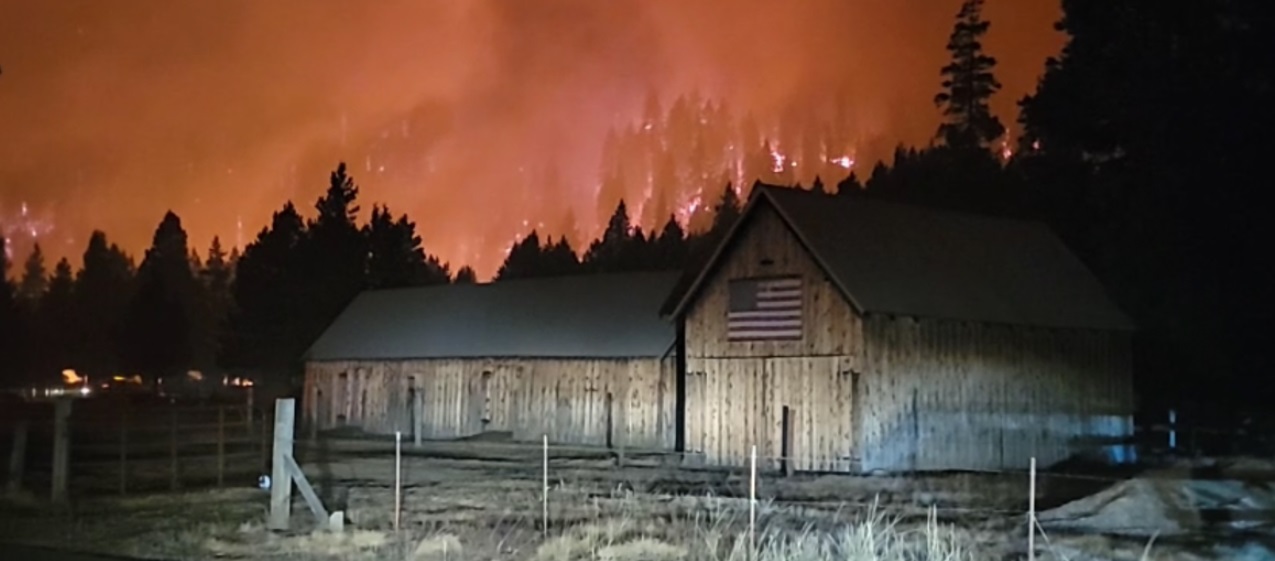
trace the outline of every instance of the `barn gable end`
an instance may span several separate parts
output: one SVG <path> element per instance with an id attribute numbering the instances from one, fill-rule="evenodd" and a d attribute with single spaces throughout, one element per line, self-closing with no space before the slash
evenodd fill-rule
<path id="1" fill-rule="evenodd" d="M 719 263 L 707 277 L 685 316 L 686 385 L 686 438 L 688 452 L 710 465 L 742 465 L 755 444 L 766 464 L 778 469 L 782 457 L 792 456 L 795 469 L 844 471 L 850 468 L 855 414 L 853 400 L 854 371 L 862 355 L 862 334 L 860 318 L 773 209 L 762 207 L 748 214 Z M 800 336 L 755 340 L 730 340 L 731 283 L 760 279 L 792 279 L 800 282 Z"/>
<path id="2" fill-rule="evenodd" d="M 713 465 L 746 465 L 749 448 L 756 446 L 765 466 L 818 471 L 1009 469 L 1026 467 L 1033 456 L 1044 466 L 1083 453 L 1105 454 L 1108 461 L 1128 459 L 1121 442 L 1132 434 L 1131 322 L 1107 299 L 1100 284 L 1042 225 L 948 213 L 758 185 L 741 218 L 678 303 L 672 317 L 684 322 L 687 381 L 684 435 L 691 457 Z M 783 297 L 796 282 L 801 286 L 800 329 L 778 320 L 758 327 L 749 322 L 756 317 L 789 318 Z M 739 282 L 750 279 L 781 279 L 769 288 Z M 771 307 L 758 314 L 762 299 Z"/>

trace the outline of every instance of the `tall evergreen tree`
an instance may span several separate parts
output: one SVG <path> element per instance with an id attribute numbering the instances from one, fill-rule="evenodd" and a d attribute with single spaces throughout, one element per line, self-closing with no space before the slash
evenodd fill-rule
<path id="1" fill-rule="evenodd" d="M 421 237 L 415 233 L 415 224 L 404 214 L 396 222 L 387 207 L 374 206 L 370 220 L 364 228 L 369 250 L 367 286 L 374 289 L 403 287 L 447 283 L 449 279 L 447 268 L 435 258 L 427 257 L 421 245 Z"/>
<path id="2" fill-rule="evenodd" d="M 546 276 L 541 259 L 541 252 L 540 239 L 537 231 L 533 230 L 529 235 L 515 243 L 511 248 L 505 260 L 497 271 L 494 280 L 499 281 Z"/>
<path id="3" fill-rule="evenodd" d="M 53 382 L 63 369 L 75 368 L 78 363 L 82 363 L 78 334 L 80 321 L 74 293 L 75 281 L 70 263 L 64 258 L 55 265 L 54 273 L 49 280 L 47 291 L 39 304 L 35 322 L 36 348 L 40 354 L 36 362 L 39 367 L 37 374 L 42 381 Z"/>
<path id="4" fill-rule="evenodd" d="M 993 75 L 996 59 L 984 53 L 981 41 L 991 23 L 982 19 L 983 0 L 965 0 L 961 7 L 947 47 L 952 56 L 951 62 L 941 70 L 943 91 L 936 95 L 935 102 L 942 109 L 945 120 L 939 127 L 938 136 L 949 146 L 956 148 L 984 147 L 1002 136 L 1005 130 L 999 119 L 990 111 L 989 98 L 1000 89 L 1001 85 Z"/>
<path id="5" fill-rule="evenodd" d="M 659 234 L 655 246 L 657 268 L 670 270 L 681 269 L 686 266 L 687 254 L 687 242 L 685 232 L 674 216 L 670 215 Z"/>
<path id="6" fill-rule="evenodd" d="M 218 368 L 218 362 L 227 327 L 228 316 L 232 301 L 230 286 L 233 274 L 227 255 L 218 237 L 214 237 L 207 253 L 207 257 L 197 272 L 198 277 L 197 320 L 194 325 L 196 334 L 194 338 L 194 366 L 199 370 L 206 372 L 215 372 Z"/>
<path id="7" fill-rule="evenodd" d="M 23 343 L 22 336 L 27 330 L 23 323 L 16 297 L 17 289 L 9 279 L 10 263 L 8 257 L 8 240 L 0 234 L 0 356 L 11 357 L 6 366 L 0 369 L 0 387 L 16 387 L 27 383 L 27 354 L 28 346 Z"/>
<path id="8" fill-rule="evenodd" d="M 28 310 L 35 310 L 48 288 L 49 279 L 41 246 L 37 242 L 24 263 L 23 274 L 18 285 L 17 296 L 20 303 Z"/>
<path id="9" fill-rule="evenodd" d="M 137 291 L 131 301 L 128 316 L 128 343 L 126 347 L 128 365 L 152 379 L 183 374 L 192 367 L 195 334 L 192 323 L 197 316 L 196 304 L 197 286 L 190 266 L 187 236 L 177 215 L 170 211 L 166 214 L 155 232 L 152 244 L 139 267 Z"/>
<path id="10" fill-rule="evenodd" d="M 310 342 L 304 340 L 305 332 L 300 323 L 307 319 L 305 308 L 311 304 L 306 292 L 309 272 L 302 261 L 301 249 L 306 237 L 306 226 L 290 201 L 273 215 L 271 223 L 258 234 L 254 241 L 247 245 L 237 263 L 231 289 L 233 299 L 228 336 L 222 362 L 229 366 L 241 368 L 258 368 L 285 372 L 293 365 Z"/>
<path id="11" fill-rule="evenodd" d="M 299 279 L 302 297 L 306 300 L 304 308 L 298 311 L 295 356 L 290 357 L 287 383 L 294 384 L 299 373 L 301 353 L 321 335 L 340 313 L 366 285 L 368 255 L 367 240 L 356 221 L 359 208 L 357 204 L 359 189 L 342 161 L 330 175 L 328 188 L 315 204 L 317 215 L 309 224 L 299 250 L 305 277 Z"/>
<path id="12" fill-rule="evenodd" d="M 583 261 L 585 267 L 594 272 L 613 272 L 623 270 L 627 267 L 623 260 L 628 246 L 633 241 L 633 227 L 624 201 L 620 200 L 614 211 L 611 215 L 606 228 L 599 239 L 593 241 L 585 254 Z"/>
<path id="13" fill-rule="evenodd" d="M 1275 236 L 1262 189 L 1253 188 L 1269 175 L 1269 142 L 1262 141 L 1275 127 L 1275 104 L 1271 103 L 1275 72 L 1275 23 L 1265 2 L 1208 0 L 1190 4 L 1190 9 L 1164 9 L 1160 4 L 1121 0 L 1086 2 L 1066 0 L 1060 27 L 1069 37 L 1060 57 L 1050 62 L 1036 92 L 1022 101 L 1023 142 L 1015 166 L 1030 178 L 1037 206 L 1096 272 L 1140 325 L 1134 344 L 1144 404 L 1177 407 L 1190 400 L 1227 415 L 1246 406 L 1265 411 L 1275 390 L 1261 378 L 1275 366 L 1266 348 L 1270 309 L 1275 309 L 1275 277 L 1262 256 Z"/>
<path id="14" fill-rule="evenodd" d="M 119 373 L 124 366 L 123 357 L 124 339 L 122 335 L 127 310 L 133 294 L 134 266 L 132 259 L 116 245 L 108 243 L 106 235 L 100 231 L 93 231 L 83 257 L 83 263 L 75 281 L 75 305 L 79 318 L 79 354 L 75 369 L 96 378 Z"/>
<path id="15" fill-rule="evenodd" d="M 543 268 L 548 275 L 559 276 L 578 274 L 582 272 L 578 256 L 566 237 L 561 237 L 556 242 L 549 236 L 541 252 L 542 260 L 545 264 Z"/>

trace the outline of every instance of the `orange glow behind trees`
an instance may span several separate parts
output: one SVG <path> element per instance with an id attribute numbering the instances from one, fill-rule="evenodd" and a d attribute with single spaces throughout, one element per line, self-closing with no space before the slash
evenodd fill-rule
<path id="1" fill-rule="evenodd" d="M 181 216 L 195 247 L 205 247 L 215 234 L 229 247 L 245 245 L 287 199 L 308 210 L 336 161 L 347 161 L 363 187 L 364 212 L 383 202 L 416 220 L 427 251 L 457 266 L 471 264 L 482 278 L 492 275 L 513 239 L 542 224 L 541 235 L 572 234 L 575 245 L 599 233 L 607 216 L 595 198 L 604 181 L 604 139 L 608 130 L 640 130 L 652 97 L 666 119 L 680 96 L 714 107 L 715 137 L 697 139 L 695 132 L 669 134 L 678 189 L 659 196 L 632 180 L 623 183 L 635 211 L 649 202 L 688 214 L 720 192 L 722 179 L 752 174 L 741 144 L 731 154 L 696 151 L 746 138 L 768 139 L 785 160 L 779 171 L 809 185 L 815 174 L 845 173 L 851 161 L 864 170 L 902 144 L 927 144 L 940 120 L 932 101 L 948 56 L 944 49 L 959 0 L 926 3 L 861 0 L 682 2 L 671 0 L 389 1 L 370 4 L 340 0 L 331 2 L 105 3 L 28 3 L 11 6 L 0 21 L 0 127 L 0 218 L 15 239 L 18 263 L 37 238 L 52 261 L 82 254 L 92 229 L 102 229 L 136 256 L 167 209 Z M 992 107 L 1005 123 L 1014 122 L 1014 102 L 1030 90 L 1063 39 L 1051 29 L 1059 8 L 1050 2 L 995 2 L 984 13 L 993 24 L 984 47 L 998 59 L 997 78 L 1005 85 Z M 698 183 L 713 191 L 697 199 Z"/>

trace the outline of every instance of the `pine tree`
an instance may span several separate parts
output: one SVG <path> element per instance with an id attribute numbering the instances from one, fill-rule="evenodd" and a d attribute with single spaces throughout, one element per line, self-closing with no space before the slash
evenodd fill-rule
<path id="1" fill-rule="evenodd" d="M 9 241 L 0 234 L 0 356 L 7 357 L 8 367 L 0 369 L 0 386 L 14 387 L 24 384 L 29 380 L 25 374 L 28 370 L 29 349 L 30 345 L 24 344 L 23 335 L 29 332 L 19 308 L 16 296 L 17 289 L 9 278 L 10 264 L 8 256 Z"/>
<path id="2" fill-rule="evenodd" d="M 984 53 L 981 38 L 988 30 L 990 23 L 982 19 L 983 0 L 964 0 L 947 46 L 953 60 L 941 70 L 943 91 L 935 96 L 935 104 L 942 108 L 945 121 L 939 128 L 937 136 L 949 146 L 956 148 L 985 147 L 1003 135 L 1005 130 L 999 119 L 990 112 L 989 99 L 1002 87 L 993 75 L 996 59 Z"/>
<path id="3" fill-rule="evenodd" d="M 498 270 L 495 276 L 496 281 L 530 278 L 541 276 L 547 276 L 542 268 L 540 239 L 537 231 L 533 230 L 530 234 L 512 246 L 505 260 Z"/>
<path id="4" fill-rule="evenodd" d="M 233 304 L 222 363 L 228 366 L 279 369 L 288 369 L 312 341 L 305 341 L 302 327 L 311 299 L 300 292 L 309 288 L 309 272 L 304 266 L 301 253 L 307 234 L 304 222 L 290 201 L 273 215 L 270 226 L 262 230 L 245 248 L 237 263 L 231 288 Z"/>
<path id="5" fill-rule="evenodd" d="M 857 175 L 858 174 L 852 170 L 848 177 L 838 184 L 836 194 L 844 196 L 849 196 L 861 193 L 864 187 Z"/>
<path id="6" fill-rule="evenodd" d="M 421 237 L 415 233 L 415 224 L 405 215 L 394 221 L 388 207 L 374 206 L 370 220 L 364 228 L 369 250 L 368 265 L 368 287 L 374 289 L 394 288 L 444 283 L 448 281 L 446 272 L 436 261 L 430 262 L 421 246 Z"/>
<path id="7" fill-rule="evenodd" d="M 31 253 L 27 258 L 24 265 L 23 274 L 18 285 L 17 294 L 18 301 L 27 310 L 35 310 L 48 288 L 49 280 L 44 258 L 40 245 L 36 242 Z"/>
<path id="8" fill-rule="evenodd" d="M 152 379 L 183 374 L 192 367 L 198 316 L 196 307 L 197 287 L 190 265 L 186 233 L 178 216 L 171 211 L 166 214 L 155 232 L 152 243 L 139 267 L 137 291 L 130 302 L 127 325 L 128 343 L 126 347 L 128 365 Z"/>
<path id="9" fill-rule="evenodd" d="M 55 266 L 54 273 L 49 280 L 47 291 L 39 304 L 35 331 L 38 343 L 35 345 L 41 354 L 37 362 L 40 366 L 38 373 L 41 379 L 51 382 L 63 369 L 72 368 L 82 363 L 81 348 L 78 343 L 79 321 L 74 294 L 75 280 L 70 263 L 64 257 Z"/>
<path id="10" fill-rule="evenodd" d="M 296 330 L 289 350 L 294 354 L 288 358 L 286 384 L 294 384 L 297 380 L 293 377 L 300 373 L 301 355 L 308 346 L 312 344 L 366 285 L 368 257 L 367 239 L 355 220 L 359 211 L 357 203 L 359 189 L 342 161 L 330 175 L 328 188 L 315 204 L 318 215 L 309 224 L 298 250 L 304 276 L 297 280 L 304 303 L 297 313 L 297 320 L 291 327 Z"/>
<path id="11" fill-rule="evenodd" d="M 625 269 L 623 259 L 627 245 L 632 241 L 633 229 L 625 203 L 621 199 L 610 217 L 608 224 L 601 237 L 593 241 L 584 256 L 583 263 L 585 267 L 594 272 L 613 272 Z"/>
<path id="12" fill-rule="evenodd" d="M 581 270 L 579 258 L 567 238 L 561 236 L 556 243 L 550 236 L 540 254 L 545 263 L 545 271 L 554 276 L 559 276 L 579 274 Z"/>
<path id="13" fill-rule="evenodd" d="M 230 288 L 233 273 L 227 255 L 221 245 L 219 237 L 214 237 L 207 253 L 207 257 L 197 272 L 198 284 L 197 317 L 194 341 L 194 364 L 197 369 L 207 372 L 216 371 L 219 365 L 218 360 L 225 337 L 229 313 L 232 303 Z"/>
<path id="14" fill-rule="evenodd" d="M 816 175 L 816 176 L 812 185 L 811 190 L 813 193 L 821 195 L 827 195 L 828 193 L 822 181 L 820 176 Z"/>
<path id="15" fill-rule="evenodd" d="M 75 282 L 75 306 L 79 317 L 78 338 L 80 349 L 75 366 L 76 370 L 93 378 L 117 373 L 123 368 L 123 332 L 127 309 L 133 294 L 134 268 L 132 259 L 116 245 L 110 244 L 102 231 L 94 231 L 83 255 L 83 262 Z"/>
<path id="16" fill-rule="evenodd" d="M 685 232 L 674 216 L 670 215 L 658 237 L 655 249 L 657 268 L 671 270 L 680 269 L 686 266 L 688 248 Z"/>

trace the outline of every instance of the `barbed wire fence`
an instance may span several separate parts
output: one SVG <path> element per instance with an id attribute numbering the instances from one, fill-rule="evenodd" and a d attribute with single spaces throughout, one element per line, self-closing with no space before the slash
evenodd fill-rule
<path id="1" fill-rule="evenodd" d="M 752 548 L 757 548 L 762 525 L 779 513 L 795 518 L 821 513 L 823 519 L 834 523 L 848 523 L 859 515 L 885 508 L 902 519 L 918 523 L 935 519 L 958 525 L 968 519 L 995 520 L 1007 539 L 1026 541 L 1026 554 L 1052 547 L 1051 533 L 1100 533 L 1127 538 L 1147 535 L 1152 542 L 1162 529 L 1150 521 L 1129 520 L 1127 524 L 1106 524 L 1099 528 L 1069 528 L 1042 522 L 1038 508 L 1050 504 L 1041 502 L 1050 485 L 1060 482 L 1083 482 L 1088 489 L 1100 489 L 1131 480 L 1129 475 L 1053 472 L 1028 468 L 940 474 L 900 474 L 888 477 L 804 473 L 788 476 L 781 470 L 762 468 L 766 463 L 783 461 L 789 458 L 761 455 L 751 446 L 747 465 L 683 468 L 675 461 L 642 462 L 640 452 L 628 450 L 628 461 L 620 461 L 620 454 L 610 454 L 610 467 L 580 467 L 580 461 L 608 457 L 594 447 L 591 454 L 581 453 L 588 448 L 550 444 L 546 435 L 539 443 L 523 443 L 523 457 L 503 462 L 525 479 L 537 482 L 537 508 L 526 513 L 544 539 L 571 529 L 568 515 L 554 516 L 565 508 L 586 506 L 577 503 L 592 500 L 594 509 L 602 513 L 598 498 L 572 491 L 564 480 L 580 476 L 580 471 L 611 472 L 611 477 L 593 475 L 640 493 L 638 481 L 663 473 L 700 473 L 703 479 L 719 483 L 708 486 L 721 493 L 714 499 L 725 501 L 747 519 L 740 538 Z M 879 492 L 849 489 L 843 494 L 832 493 L 815 500 L 784 489 L 821 478 L 877 482 L 884 487 L 886 482 L 914 482 L 922 492 L 901 493 L 913 498 L 885 505 Z M 962 505 L 958 501 L 978 495 L 981 479 L 1006 479 L 999 489 L 1016 488 L 1017 495 L 1007 500 L 991 500 Z M 975 479 L 964 484 L 970 488 L 964 496 L 944 497 L 939 493 L 919 501 L 928 480 L 936 489 L 963 477 Z M 436 453 L 438 444 L 426 443 L 423 453 L 396 455 L 396 465 L 403 457 L 430 460 L 446 459 L 454 454 Z M 395 500 L 380 503 L 394 505 L 390 519 L 403 520 L 400 508 L 412 508 L 411 500 L 396 496 Z M 1204 537 L 1210 534 L 1208 529 L 1184 529 L 1178 537 Z M 397 479 L 405 471 L 396 466 L 395 492 L 413 486 Z M 1192 475 L 1184 472 L 1179 476 L 1188 480 Z M 643 472 L 625 475 L 625 470 Z"/>

